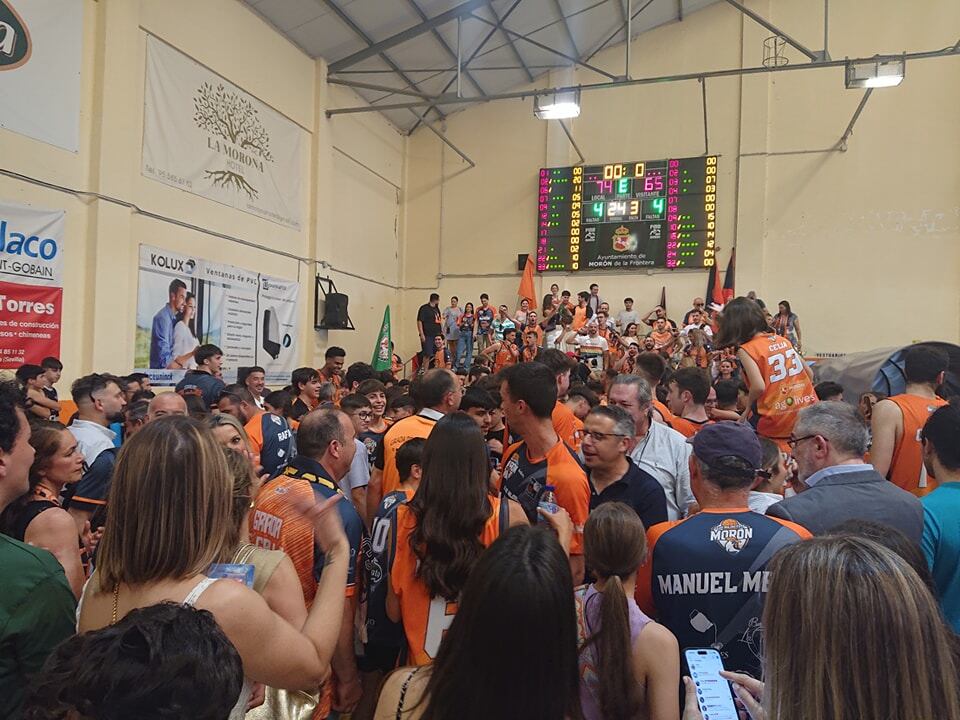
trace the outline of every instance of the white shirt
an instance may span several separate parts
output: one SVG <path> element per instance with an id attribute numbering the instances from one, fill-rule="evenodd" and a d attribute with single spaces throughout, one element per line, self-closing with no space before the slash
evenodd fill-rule
<path id="1" fill-rule="evenodd" d="M 679 520 L 686 516 L 688 505 L 695 501 L 691 490 L 688 460 L 692 449 L 682 434 L 661 423 L 651 421 L 647 434 L 638 440 L 630 455 L 636 465 L 656 478 L 663 488 L 666 498 L 668 520 Z"/>
<path id="2" fill-rule="evenodd" d="M 184 322 L 180 321 L 174 327 L 174 332 L 172 350 L 173 358 L 177 358 L 194 350 L 199 346 L 199 342 Z M 187 362 L 183 363 L 183 367 L 187 369 L 196 369 L 197 365 L 194 358 L 192 356 Z"/>
<path id="3" fill-rule="evenodd" d="M 351 490 L 356 488 L 365 487 L 369 484 L 370 472 L 368 452 L 364 443 L 355 438 L 356 451 L 348 473 L 340 480 L 339 485 L 342 492 L 349 498 L 351 498 Z"/>
<path id="4" fill-rule="evenodd" d="M 114 448 L 114 440 L 117 434 L 107 427 L 91 421 L 76 419 L 68 428 L 77 441 L 77 448 L 84 458 L 84 464 L 89 467 L 103 450 Z"/>
<path id="5" fill-rule="evenodd" d="M 750 491 L 748 499 L 748 508 L 752 511 L 761 514 L 765 514 L 768 508 L 772 505 L 783 500 L 783 496 L 777 494 L 754 491 Z"/>
<path id="6" fill-rule="evenodd" d="M 600 354 L 609 350 L 609 344 L 606 338 L 599 335 L 592 337 L 588 335 L 577 335 L 574 341 L 579 350 L 585 354 Z"/>
<path id="7" fill-rule="evenodd" d="M 695 329 L 699 329 L 703 331 L 708 337 L 712 338 L 713 336 L 712 328 L 708 325 L 703 326 L 695 324 L 689 324 L 682 329 L 680 335 L 687 335 L 691 330 Z"/>

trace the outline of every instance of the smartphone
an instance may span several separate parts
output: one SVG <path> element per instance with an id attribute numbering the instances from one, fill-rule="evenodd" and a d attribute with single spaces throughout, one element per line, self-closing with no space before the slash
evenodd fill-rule
<path id="1" fill-rule="evenodd" d="M 721 656 L 717 650 L 710 648 L 688 648 L 683 651 L 684 659 L 689 675 L 696 687 L 699 709 L 705 720 L 739 720 L 739 717 L 730 683 L 718 673 L 724 669 Z"/>

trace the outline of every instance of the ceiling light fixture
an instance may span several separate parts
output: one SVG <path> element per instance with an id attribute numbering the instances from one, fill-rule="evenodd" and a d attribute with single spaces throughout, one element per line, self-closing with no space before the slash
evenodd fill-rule
<path id="1" fill-rule="evenodd" d="M 539 119 L 545 120 L 574 118 L 580 116 L 580 90 L 558 92 L 545 96 L 538 96 L 534 98 L 534 115 Z"/>
<path id="2" fill-rule="evenodd" d="M 862 88 L 880 88 L 898 86 L 903 81 L 905 73 L 905 60 L 904 56 L 884 57 L 878 55 L 869 60 L 861 61 L 847 61 L 845 68 L 845 83 L 847 89 Z"/>

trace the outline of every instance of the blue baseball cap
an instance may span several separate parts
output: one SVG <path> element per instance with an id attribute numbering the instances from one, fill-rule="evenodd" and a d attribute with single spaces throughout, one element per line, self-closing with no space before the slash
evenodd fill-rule
<path id="1" fill-rule="evenodd" d="M 722 421 L 706 425 L 687 441 L 692 445 L 693 453 L 697 458 L 708 465 L 717 465 L 720 457 L 731 456 L 738 457 L 755 469 L 761 468 L 763 455 L 760 443 L 755 431 L 749 424 L 731 421 Z"/>

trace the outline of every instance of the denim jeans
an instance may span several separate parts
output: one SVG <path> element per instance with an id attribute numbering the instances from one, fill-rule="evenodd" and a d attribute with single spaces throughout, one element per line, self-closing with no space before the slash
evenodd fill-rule
<path id="1" fill-rule="evenodd" d="M 472 365 L 473 355 L 473 333 L 468 331 L 461 331 L 456 350 L 455 367 L 468 369 Z"/>

